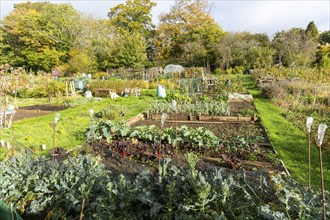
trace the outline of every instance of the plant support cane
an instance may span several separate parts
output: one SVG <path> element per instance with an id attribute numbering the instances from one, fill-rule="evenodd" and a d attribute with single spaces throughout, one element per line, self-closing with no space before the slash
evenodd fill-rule
<path id="1" fill-rule="evenodd" d="M 94 140 L 93 142 L 94 138 L 93 136 L 94 134 L 94 129 L 93 125 L 94 126 L 93 124 L 94 110 L 92 109 L 89 110 L 90 118 L 90 122 L 91 134 L 90 138 L 91 136 L 91 138 L 90 152 L 92 152 L 93 148 Z"/>
<path id="2" fill-rule="evenodd" d="M 315 140 L 316 144 L 317 145 L 319 149 L 320 165 L 321 184 L 322 192 L 322 196 L 323 214 L 323 219 L 326 220 L 326 203 L 324 187 L 323 169 L 322 158 L 322 144 L 324 137 L 325 131 L 327 127 L 328 126 L 324 124 L 320 124 L 318 128 L 318 138 L 319 139 Z"/>
<path id="3" fill-rule="evenodd" d="M 311 131 L 311 127 L 313 123 L 313 117 L 307 117 L 306 124 L 308 135 L 308 188 L 310 191 L 311 187 L 311 183 L 310 172 L 311 156 L 311 140 L 310 135 Z"/>
<path id="4" fill-rule="evenodd" d="M 83 219 L 83 215 L 85 202 L 85 198 L 83 198 L 82 201 L 82 205 L 81 209 L 80 216 L 79 220 L 82 220 Z"/>
<path id="5" fill-rule="evenodd" d="M 54 171 L 55 157 L 55 139 L 56 129 L 56 125 L 60 118 L 60 113 L 56 113 L 54 121 L 54 123 L 50 125 L 53 127 L 53 143 L 52 158 L 52 175 L 54 175 Z"/>
<path id="6" fill-rule="evenodd" d="M 175 112 L 175 149 L 176 161 L 178 157 L 177 146 L 177 104 L 176 100 L 172 100 L 172 106 Z"/>
<path id="7" fill-rule="evenodd" d="M 166 113 L 163 113 L 161 119 L 160 137 L 160 142 L 158 150 L 158 169 L 159 181 L 160 184 L 161 180 L 161 167 L 160 163 L 161 157 L 161 148 L 162 140 L 161 142 L 162 136 L 162 131 L 166 118 Z"/>

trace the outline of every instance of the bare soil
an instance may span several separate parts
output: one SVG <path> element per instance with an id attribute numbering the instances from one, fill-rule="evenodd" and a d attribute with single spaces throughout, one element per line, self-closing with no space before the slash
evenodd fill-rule
<path id="1" fill-rule="evenodd" d="M 260 124 L 256 122 L 254 123 L 224 123 L 212 124 L 202 123 L 204 124 L 198 123 L 186 123 L 178 122 L 177 125 L 179 127 L 185 125 L 191 128 L 205 127 L 207 129 L 211 131 L 218 137 L 225 140 L 236 136 L 245 137 L 249 137 L 262 136 L 265 140 L 265 142 L 269 142 L 266 132 Z M 156 120 L 142 120 L 130 125 L 133 127 L 139 126 L 143 126 L 156 125 L 160 129 L 160 121 Z M 164 127 L 175 127 L 176 123 L 174 122 L 165 122 Z"/>
<path id="2" fill-rule="evenodd" d="M 48 105 L 38 105 L 22 107 L 17 109 L 15 114 L 13 118 L 14 121 L 16 121 L 24 119 L 33 117 L 37 117 L 53 113 L 54 112 L 63 110 L 69 107 L 62 105 L 50 105 L 46 104 Z"/>
<path id="3" fill-rule="evenodd" d="M 254 102 L 249 102 L 243 101 L 245 102 L 231 102 L 227 105 L 229 105 L 230 113 L 231 116 L 236 116 L 240 115 L 245 116 L 252 116 L 251 113 L 252 113 L 256 114 L 257 112 L 255 107 L 253 103 Z"/>
<path id="4" fill-rule="evenodd" d="M 125 175 L 127 177 L 134 179 L 134 177 L 144 169 L 148 169 L 152 172 L 157 172 L 158 159 L 155 155 L 143 156 L 137 156 L 129 155 L 124 157 L 108 147 L 106 143 L 99 143 L 93 147 L 93 154 L 101 156 L 103 164 L 110 170 L 112 175 L 116 177 L 121 174 Z M 163 163 L 164 158 L 171 158 L 171 164 L 184 168 L 188 168 L 189 166 L 186 160 L 183 155 L 179 153 L 178 157 L 174 156 L 163 155 L 161 161 Z M 199 160 L 195 168 L 203 172 L 211 171 L 219 168 L 219 165 L 215 163 L 206 162 L 202 160 Z"/>

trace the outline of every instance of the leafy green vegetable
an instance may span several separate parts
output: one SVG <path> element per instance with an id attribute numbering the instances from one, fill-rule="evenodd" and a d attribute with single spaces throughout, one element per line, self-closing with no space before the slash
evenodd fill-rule
<path id="1" fill-rule="evenodd" d="M 158 172 L 154 173 L 144 170 L 134 178 L 127 178 L 122 175 L 115 179 L 111 178 L 108 172 L 98 159 L 87 155 L 69 158 L 57 162 L 55 168 L 55 174 L 51 176 L 51 164 L 49 159 L 28 153 L 15 156 L 9 160 L 0 163 L 0 200 L 12 205 L 24 218 L 35 219 L 77 219 L 80 214 L 82 198 L 85 198 L 84 218 L 89 219 L 279 219 L 319 219 L 322 215 L 322 203 L 318 192 L 309 191 L 295 182 L 290 177 L 279 174 L 274 175 L 264 171 L 229 174 L 224 169 L 202 172 L 196 169 L 197 157 L 192 154 L 187 155 L 191 165 L 189 169 L 180 168 L 172 165 L 170 160 L 163 160 L 161 171 L 161 181 L 157 182 Z M 325 192 L 328 200 L 329 193 Z"/>

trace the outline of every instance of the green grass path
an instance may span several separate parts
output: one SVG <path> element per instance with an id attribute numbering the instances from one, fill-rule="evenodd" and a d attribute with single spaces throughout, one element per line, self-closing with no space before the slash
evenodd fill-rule
<path id="1" fill-rule="evenodd" d="M 254 103 L 257 109 L 259 118 L 261 119 L 261 123 L 265 128 L 274 147 L 280 156 L 292 176 L 297 180 L 307 186 L 308 178 L 307 174 L 308 166 L 308 142 L 306 133 L 302 131 L 283 117 L 280 108 L 276 106 L 268 99 L 263 96 L 260 90 L 258 90 L 252 80 L 251 76 L 246 76 L 245 84 L 250 94 L 252 94 L 254 99 Z M 320 182 L 319 155 L 318 150 L 314 143 L 312 143 L 311 149 L 311 182 L 313 188 L 321 188 Z M 323 162 L 324 182 L 326 190 L 330 190 L 330 156 L 328 152 L 327 155 L 323 155 Z"/>

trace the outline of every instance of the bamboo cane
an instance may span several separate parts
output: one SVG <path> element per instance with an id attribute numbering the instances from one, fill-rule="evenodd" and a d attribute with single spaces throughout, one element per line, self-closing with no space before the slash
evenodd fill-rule
<path id="1" fill-rule="evenodd" d="M 326 220 L 326 201 L 325 197 L 324 182 L 323 171 L 322 154 L 322 144 L 319 144 L 315 138 L 315 142 L 319 149 L 320 166 L 321 185 L 322 195 L 323 214 L 323 219 Z"/>

